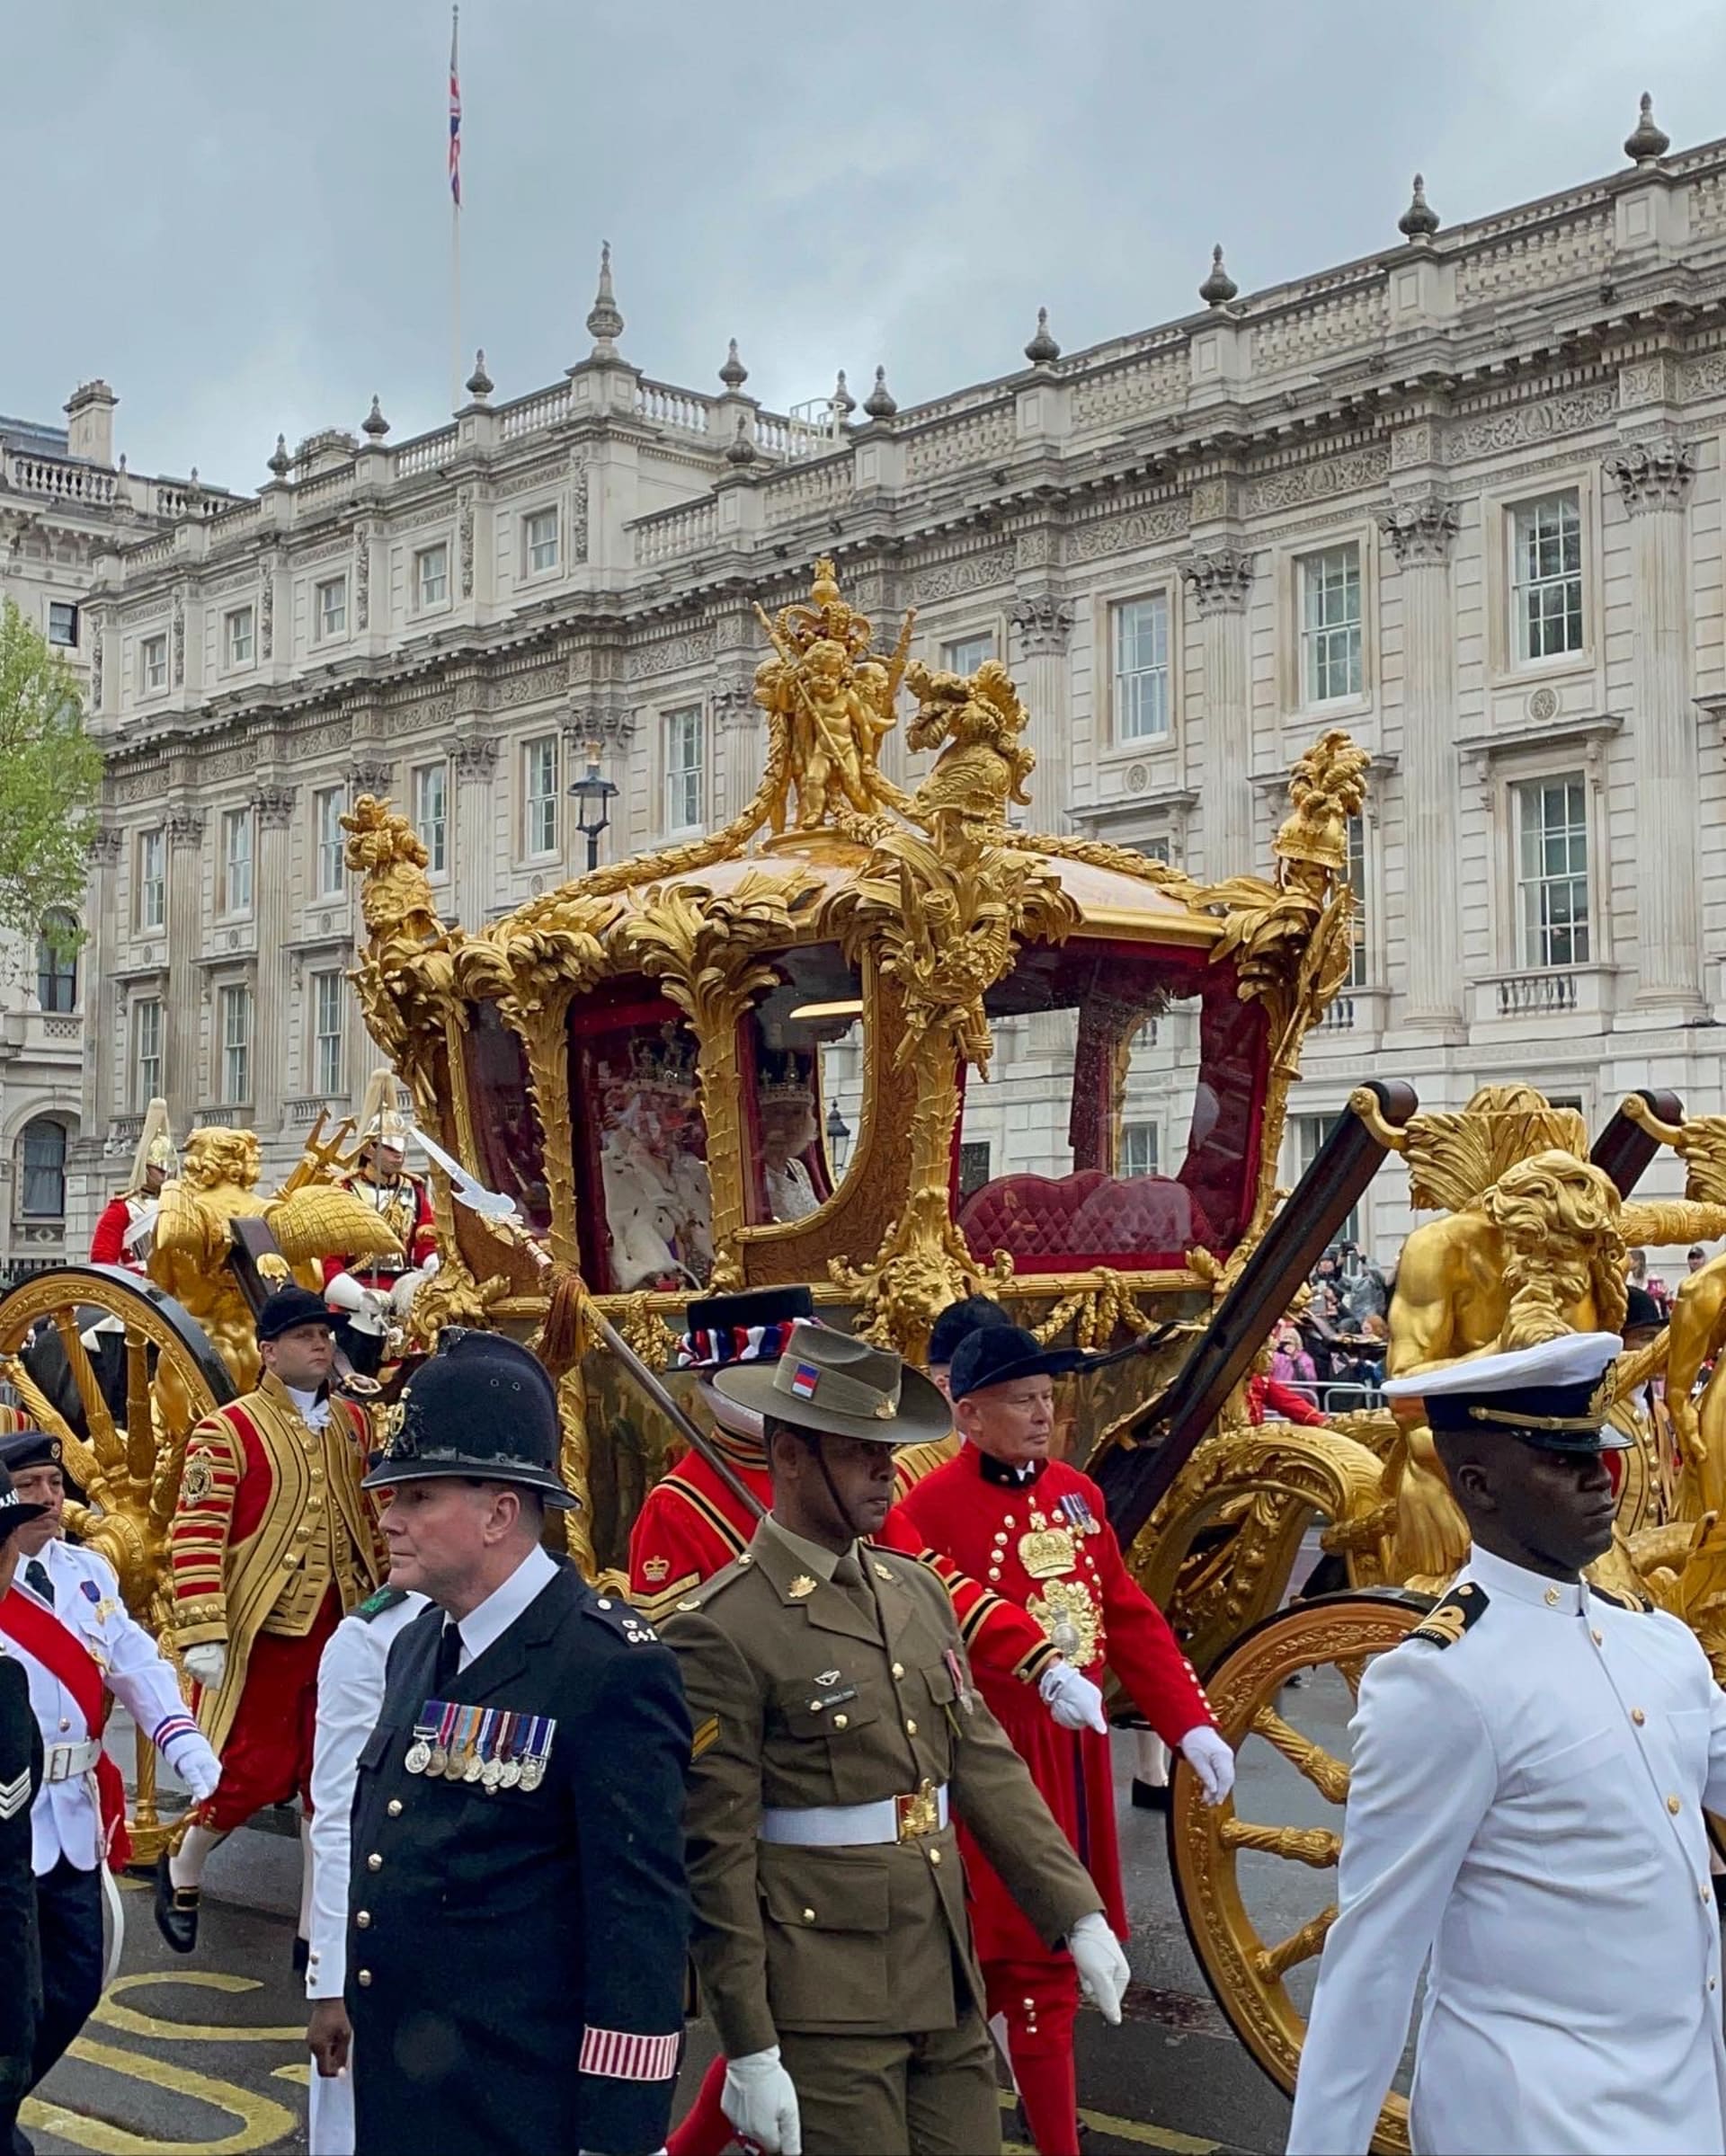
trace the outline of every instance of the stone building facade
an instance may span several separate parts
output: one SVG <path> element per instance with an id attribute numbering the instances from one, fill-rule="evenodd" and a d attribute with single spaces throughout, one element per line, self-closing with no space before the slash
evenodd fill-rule
<path id="1" fill-rule="evenodd" d="M 66 405 L 66 426 L 0 417 L 0 598 L 9 599 L 67 661 L 87 696 L 96 645 L 84 604 L 105 548 L 171 528 L 176 520 L 216 511 L 228 497 L 201 490 L 195 482 L 132 475 L 114 450 L 114 393 L 104 381 L 81 384 Z M 34 942 L 0 935 L 0 1281 L 58 1262 L 66 1255 L 68 1176 L 81 1131 L 85 1020 L 88 1006 L 88 954 L 71 958 Z"/>
<path id="2" fill-rule="evenodd" d="M 1348 728 L 1374 759 L 1353 864 L 1363 914 L 1354 980 L 1311 1047 L 1289 1132 L 1292 1173 L 1364 1075 L 1406 1075 L 1429 1106 L 1459 1105 L 1479 1084 L 1526 1078 L 1601 1122 L 1625 1088 L 1658 1080 L 1700 1111 L 1722 1108 L 1726 990 L 1726 604 L 1722 604 L 1722 434 L 1726 420 L 1726 142 L 1674 155 L 1646 111 L 1611 177 L 1447 230 L 1418 189 L 1382 253 L 1244 297 L 1216 259 L 1192 316 L 1067 355 L 1041 319 L 1021 364 L 997 379 L 898 410 L 884 380 L 823 430 L 761 410 L 733 348 L 716 396 L 654 382 L 628 361 L 608 266 L 588 326 L 592 349 L 551 387 L 500 403 L 481 364 L 450 426 L 392 447 L 383 418 L 278 455 L 261 494 L 109 556 L 87 606 L 110 779 L 90 915 L 102 940 L 89 1034 L 80 1186 L 94 1202 L 153 1089 L 166 1089 L 178 1122 L 244 1117 L 285 1161 L 319 1104 L 356 1100 L 370 1054 L 341 980 L 357 927 L 334 820 L 359 789 L 388 790 L 424 832 L 449 913 L 476 923 L 571 874 L 586 858 L 567 791 L 592 743 L 620 792 L 603 853 L 639 849 L 735 812 L 757 784 L 764 741 L 750 682 L 761 646 L 752 608 L 800 596 L 816 555 L 834 555 L 848 597 L 881 622 L 914 605 L 920 652 L 959 669 L 1005 657 L 1034 717 L 1036 823 L 1143 847 L 1208 880 L 1266 869 L 1289 763 L 1326 726 Z M 968 1175 L 1033 1137 L 1061 1044 L 1028 1036 L 967 1108 Z M 1362 1209 L 1361 1239 L 1386 1257 L 1409 1223 L 1401 1185 L 1387 1174 Z M 1131 1149 L 1155 1165 L 1179 1145 L 1149 1080 Z"/>

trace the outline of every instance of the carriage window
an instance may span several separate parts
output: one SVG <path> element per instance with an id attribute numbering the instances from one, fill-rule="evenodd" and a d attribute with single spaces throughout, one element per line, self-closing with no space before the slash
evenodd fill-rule
<path id="1" fill-rule="evenodd" d="M 1205 966 L 1197 954 L 1076 941 L 1059 950 L 1030 949 L 986 1000 L 996 1039 L 995 1066 L 988 1084 L 967 1071 L 955 1198 L 959 1225 L 981 1264 L 1005 1249 L 1021 1272 L 1104 1264 L 1129 1268 L 1180 1265 L 1193 1247 L 1225 1253 L 1242 1233 L 1257 1168 L 1256 1131 L 1263 1078 L 1263 1020 L 1256 1007 L 1239 1003 L 1232 969 Z M 965 1167 L 982 1159 L 998 1171 L 976 1187 Z"/>
<path id="2" fill-rule="evenodd" d="M 519 1037 L 506 1025 L 494 1004 L 476 1005 L 464 1041 L 471 1121 L 482 1177 L 492 1189 L 515 1198 L 525 1220 L 541 1233 L 550 1226 L 551 1207 L 545 1169 L 543 1132 L 529 1087 L 526 1051 Z"/>
<path id="3" fill-rule="evenodd" d="M 790 1224 L 815 1211 L 841 1179 L 859 1134 L 863 1098 L 864 1060 L 861 979 L 833 945 L 823 945 L 787 952 L 778 963 L 778 982 L 745 1019 L 742 1056 L 745 1075 L 746 1146 L 752 1171 L 747 1190 L 747 1218 L 751 1224 Z"/>

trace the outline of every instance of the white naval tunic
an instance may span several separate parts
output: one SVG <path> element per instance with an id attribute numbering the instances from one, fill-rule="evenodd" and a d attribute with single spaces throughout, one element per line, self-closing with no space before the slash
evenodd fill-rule
<path id="1" fill-rule="evenodd" d="M 112 1567 L 94 1551 L 56 1539 L 40 1556 L 52 1585 L 54 1615 L 80 1638 L 101 1669 L 104 1684 L 158 1747 L 182 1760 L 194 1749 L 204 1753 L 213 1778 L 216 1762 L 181 1697 L 173 1669 L 162 1657 L 151 1636 L 127 1612 Z M 77 1869 L 93 1870 L 100 1859 L 101 1829 L 93 1773 L 42 1784 L 32 1808 L 32 1865 L 39 1877 L 50 1871 L 62 1856 Z M 5 1650 L 24 1667 L 45 1748 L 86 1743 L 102 1734 L 89 1728 L 74 1698 L 43 1664 L 10 1638 Z M 21 1561 L 13 1591 L 36 1601 Z"/>
<path id="2" fill-rule="evenodd" d="M 1632 1610 L 1476 1550 L 1456 1580 L 1484 1591 L 1486 1609 L 1450 1646 L 1410 1639 L 1370 1664 L 1360 1687 L 1335 1920 L 1324 1948 L 1287 2145 L 1289 2156 L 1345 2156 L 1366 2150 L 1405 2041 L 1420 1965 L 1431 1954 L 1411 2095 L 1411 2144 L 1419 2156 L 1693 2155 L 1726 2149 L 1726 2044 L 1722 2044 L 1720 1930 L 1703 1809 L 1726 1810 L 1726 1700 L 1694 1635 L 1676 1618 Z"/>

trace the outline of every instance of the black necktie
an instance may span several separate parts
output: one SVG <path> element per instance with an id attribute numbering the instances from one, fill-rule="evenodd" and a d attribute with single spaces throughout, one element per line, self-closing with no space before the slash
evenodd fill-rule
<path id="1" fill-rule="evenodd" d="M 462 1640 L 458 1625 L 446 1619 L 440 1637 L 433 1672 L 433 1684 L 440 1696 L 448 1690 L 458 1674 Z"/>
<path id="2" fill-rule="evenodd" d="M 24 1569 L 26 1582 L 38 1595 L 52 1608 L 54 1602 L 54 1592 L 52 1584 L 43 1564 L 36 1557 L 26 1561 Z"/>

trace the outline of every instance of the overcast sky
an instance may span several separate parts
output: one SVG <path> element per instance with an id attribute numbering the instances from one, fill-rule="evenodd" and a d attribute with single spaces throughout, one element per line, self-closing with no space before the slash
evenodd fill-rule
<path id="1" fill-rule="evenodd" d="M 860 398 L 880 361 L 903 404 L 1018 366 L 1039 303 L 1067 350 L 1189 313 L 1216 239 L 1245 292 L 1391 244 L 1418 165 L 1442 219 L 1457 222 L 1616 169 L 1644 87 L 1678 148 L 1726 133 L 1726 12 L 1716 0 L 867 0 L 853 8 L 664 0 L 467 0 L 463 9 L 462 376 L 482 342 L 501 398 L 544 386 L 584 352 L 599 241 L 612 240 L 627 357 L 652 377 L 712 391 L 728 336 L 737 336 L 755 394 L 775 407 L 825 393 L 841 365 Z M 102 374 L 120 395 L 117 438 L 134 467 L 254 487 L 277 435 L 360 421 L 375 390 L 398 439 L 442 422 L 450 409 L 450 202 L 446 181 L 448 4 L 416 0 L 0 0 L 7 200 L 0 296 L 0 412 L 52 421 L 77 379 Z"/>

